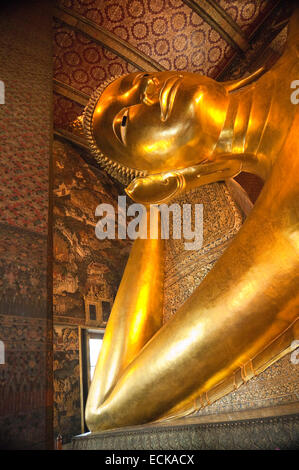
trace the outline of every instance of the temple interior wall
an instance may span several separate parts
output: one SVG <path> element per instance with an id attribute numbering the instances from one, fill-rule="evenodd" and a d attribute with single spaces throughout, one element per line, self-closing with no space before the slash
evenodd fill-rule
<path id="1" fill-rule="evenodd" d="M 95 227 L 99 218 L 95 216 L 96 207 L 102 203 L 111 204 L 115 209 L 117 224 L 117 209 L 118 195 L 123 193 L 123 189 L 105 173 L 86 162 L 86 153 L 71 144 L 55 139 L 53 147 L 53 309 L 54 335 L 53 339 L 54 351 L 53 363 L 54 385 L 54 435 L 62 434 L 64 441 L 81 432 L 81 424 L 80 377 L 83 373 L 80 369 L 80 356 L 83 347 L 81 335 L 82 329 L 105 328 L 106 323 L 99 319 L 91 323 L 86 313 L 85 304 L 86 297 L 95 304 L 99 298 L 113 303 L 132 244 L 131 240 L 99 240 L 95 233 Z"/>
<path id="2" fill-rule="evenodd" d="M 87 153 L 71 143 L 70 135 L 77 137 L 72 124 L 84 108 L 84 102 L 95 88 L 112 75 L 141 70 L 139 62 L 134 65 L 82 32 L 77 31 L 52 14 L 52 0 L 31 1 L 12 1 L 1 7 L 0 26 L 0 79 L 5 85 L 5 104 L 0 106 L 0 149 L 1 153 L 0 196 L 0 337 L 5 347 L 5 364 L 0 366 L 0 447 L 40 449 L 51 448 L 57 435 L 62 434 L 64 442 L 82 431 L 82 363 L 82 330 L 105 328 L 105 322 L 99 320 L 89 323 L 86 312 L 86 299 L 96 303 L 99 298 L 113 303 L 132 244 L 130 240 L 98 240 L 95 235 L 95 207 L 101 203 L 111 203 L 117 211 L 117 197 L 124 189 L 88 160 Z M 251 47 L 240 56 L 207 22 L 208 17 L 201 18 L 185 4 L 177 0 L 168 2 L 164 13 L 159 2 L 142 0 L 133 10 L 129 8 L 129 2 L 111 3 L 98 14 L 95 0 L 88 3 L 77 0 L 72 11 L 115 34 L 151 58 L 151 64 L 173 69 L 185 69 L 221 80 L 241 77 L 256 69 L 260 62 L 272 65 L 282 52 L 286 31 L 272 43 L 275 33 L 275 24 L 283 24 L 285 5 L 276 8 L 274 1 L 260 2 L 250 17 L 243 19 L 241 2 L 234 1 L 235 21 L 249 39 Z M 164 322 L 168 321 L 210 270 L 243 223 L 245 216 L 234 202 L 224 182 L 200 189 L 177 202 L 204 203 L 204 246 L 199 254 L 181 249 L 183 241 L 169 240 L 166 244 L 164 298 Z M 299 368 L 288 355 L 236 391 L 200 411 L 201 415 L 215 414 L 298 403 Z M 237 178 L 254 203 L 262 187 L 261 179 L 242 173 Z M 123 11 L 123 20 L 109 21 L 118 11 Z M 55 129 L 66 137 L 53 139 L 53 120 Z M 58 0 L 58 7 L 68 8 L 69 0 Z M 53 74 L 57 82 L 53 94 Z M 150 26 L 142 27 L 144 20 Z"/>
<path id="3" fill-rule="evenodd" d="M 0 184 L 0 250 L 1 254 L 0 269 L 0 330 L 5 349 L 5 364 L 0 366 L 0 438 L 1 446 L 9 447 L 42 449 L 52 445 L 52 359 L 51 298 L 48 294 L 48 288 L 51 284 L 50 262 L 48 265 L 48 251 L 52 251 L 48 238 L 49 174 L 52 134 L 52 22 L 51 1 L 45 1 L 41 10 L 38 1 L 25 2 L 8 2 L 1 6 L 0 27 L 0 77 L 5 85 L 5 104 L 0 106 L 1 161 Z"/>

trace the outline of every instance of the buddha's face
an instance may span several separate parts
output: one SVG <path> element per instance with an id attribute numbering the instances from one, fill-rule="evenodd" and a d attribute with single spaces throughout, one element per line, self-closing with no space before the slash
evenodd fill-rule
<path id="1" fill-rule="evenodd" d="M 228 100 L 224 87 L 216 82 L 204 76 L 183 72 L 161 72 L 157 73 L 134 73 L 120 78 L 111 83 L 103 92 L 96 106 L 93 117 L 93 131 L 95 140 L 102 153 L 114 161 L 128 167 L 145 171 L 151 174 L 169 170 L 183 168 L 200 162 L 210 157 L 223 125 Z"/>

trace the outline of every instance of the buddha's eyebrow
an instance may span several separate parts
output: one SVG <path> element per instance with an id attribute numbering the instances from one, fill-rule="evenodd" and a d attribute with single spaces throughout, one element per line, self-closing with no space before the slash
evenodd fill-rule
<path id="1" fill-rule="evenodd" d="M 140 80 L 145 77 L 147 77 L 151 74 L 145 73 L 141 73 L 139 74 L 135 77 L 133 81 L 133 85 L 134 85 Z"/>

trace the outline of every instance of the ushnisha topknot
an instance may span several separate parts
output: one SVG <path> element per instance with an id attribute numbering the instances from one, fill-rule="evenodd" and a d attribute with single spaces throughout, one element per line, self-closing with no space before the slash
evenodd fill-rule
<path id="1" fill-rule="evenodd" d="M 121 183 L 127 186 L 134 178 L 139 177 L 146 176 L 147 172 L 128 167 L 117 162 L 116 162 L 111 158 L 103 154 L 98 147 L 93 134 L 92 124 L 94 111 L 97 104 L 103 92 L 108 85 L 120 77 L 121 76 L 114 76 L 101 84 L 92 94 L 83 112 L 83 130 L 91 153 L 94 158 L 104 170 Z"/>

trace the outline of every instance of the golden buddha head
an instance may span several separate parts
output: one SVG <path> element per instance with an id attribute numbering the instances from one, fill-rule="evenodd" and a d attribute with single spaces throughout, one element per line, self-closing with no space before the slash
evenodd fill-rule
<path id="1" fill-rule="evenodd" d="M 188 167 L 209 159 L 217 142 L 226 114 L 228 98 L 227 90 L 224 85 L 204 76 L 185 72 L 170 71 L 154 73 L 134 73 L 114 79 L 109 85 L 96 90 L 84 112 L 84 128 L 94 155 L 107 171 L 126 185 L 136 177 L 159 173 Z"/>

